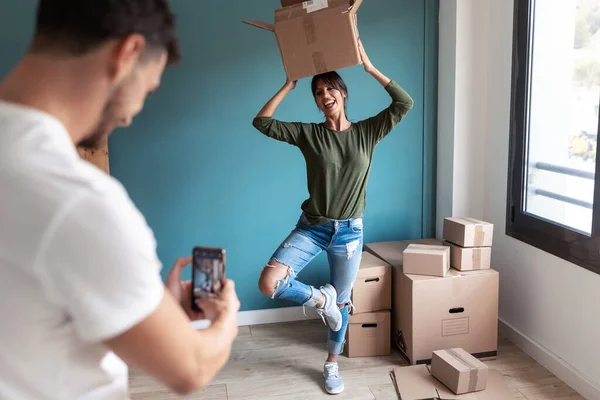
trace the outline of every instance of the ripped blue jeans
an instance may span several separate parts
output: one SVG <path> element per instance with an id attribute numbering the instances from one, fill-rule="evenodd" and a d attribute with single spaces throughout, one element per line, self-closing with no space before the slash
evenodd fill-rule
<path id="1" fill-rule="evenodd" d="M 318 255 L 323 251 L 327 252 L 330 274 L 330 282 L 335 288 L 337 292 L 337 304 L 345 304 L 341 309 L 343 323 L 339 332 L 334 332 L 329 328 L 328 343 L 329 354 L 340 354 L 343 350 L 348 322 L 348 315 L 352 288 L 358 272 L 362 255 L 363 245 L 363 222 L 361 217 L 347 220 L 331 220 L 323 225 L 310 225 L 303 213 L 295 228 L 275 252 L 271 259 L 289 267 L 290 271 L 286 278 L 278 282 L 273 298 L 288 300 L 306 306 L 315 307 L 321 296 L 319 289 L 296 280 L 301 271 Z"/>

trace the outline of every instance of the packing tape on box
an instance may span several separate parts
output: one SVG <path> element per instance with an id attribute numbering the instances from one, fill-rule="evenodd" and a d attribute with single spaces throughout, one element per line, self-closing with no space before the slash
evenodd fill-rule
<path id="1" fill-rule="evenodd" d="M 474 248 L 472 252 L 472 257 L 473 269 L 481 269 L 482 248 Z"/>
<path id="2" fill-rule="evenodd" d="M 310 45 L 314 44 L 317 40 L 316 28 L 315 27 L 314 19 L 312 15 L 307 14 L 303 19 L 303 28 L 305 36 L 306 43 Z M 327 65 L 325 61 L 325 57 L 324 53 L 320 51 L 312 52 L 312 58 L 313 64 L 316 74 L 327 72 Z"/>
<path id="3" fill-rule="evenodd" d="M 475 225 L 474 230 L 475 228 L 474 239 L 474 245 L 477 246 L 483 246 L 485 238 L 485 233 L 483 227 L 483 225 L 479 224 L 480 225 Z"/>
<path id="4" fill-rule="evenodd" d="M 315 26 L 314 19 L 312 15 L 306 15 L 303 19 L 303 28 L 305 36 L 306 42 L 308 45 L 312 44 L 316 42 L 316 31 Z"/>
<path id="5" fill-rule="evenodd" d="M 473 218 L 465 217 L 457 217 L 452 219 L 456 222 L 461 223 L 468 226 L 474 226 L 474 247 L 483 246 L 485 238 L 484 226 L 484 222 Z"/>
<path id="6" fill-rule="evenodd" d="M 323 52 L 318 51 L 320 52 L 313 52 L 312 55 L 313 60 L 313 64 L 315 68 L 316 74 L 319 74 L 327 72 L 327 65 L 326 65 L 324 56 Z"/>
<path id="7" fill-rule="evenodd" d="M 475 391 L 478 383 L 479 372 L 478 368 L 468 361 L 455 351 L 452 349 L 447 349 L 447 353 L 454 357 L 456 359 L 460 361 L 469 368 L 469 373 L 470 377 L 468 391 L 473 392 Z"/>

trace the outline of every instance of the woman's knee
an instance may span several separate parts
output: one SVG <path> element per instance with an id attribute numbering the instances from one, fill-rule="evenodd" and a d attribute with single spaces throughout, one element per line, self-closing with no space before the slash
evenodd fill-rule
<path id="1" fill-rule="evenodd" d="M 290 276 L 290 267 L 275 261 L 271 260 L 263 269 L 258 283 L 259 289 L 262 293 L 272 298 L 280 282 Z"/>

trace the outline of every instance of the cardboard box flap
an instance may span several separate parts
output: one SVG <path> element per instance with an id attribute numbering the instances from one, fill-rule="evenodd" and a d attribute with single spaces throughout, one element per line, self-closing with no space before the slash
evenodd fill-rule
<path id="1" fill-rule="evenodd" d="M 444 400 L 448 399 L 473 400 L 502 400 L 515 399 L 500 372 L 494 369 L 490 369 L 489 381 L 486 390 L 479 392 L 460 395 L 455 395 L 448 390 L 445 386 L 431 375 L 425 365 L 394 368 L 393 371 L 394 384 L 401 400 Z"/>
<path id="2" fill-rule="evenodd" d="M 337 6 L 341 4 L 349 4 L 348 9 L 356 11 L 360 6 L 363 0 L 311 0 L 307 1 L 303 0 L 281 0 L 281 7 L 287 7 L 294 6 L 302 3 L 302 8 L 308 9 L 311 7 L 320 7 L 324 8 Z"/>
<path id="3" fill-rule="evenodd" d="M 351 13 L 356 13 L 361 5 L 363 0 L 355 0 L 352 5 L 351 5 L 349 9 Z"/>
<path id="4" fill-rule="evenodd" d="M 245 23 L 249 25 L 257 27 L 268 31 L 273 32 L 275 31 L 275 26 L 272 24 L 260 21 L 242 21 Z"/>
<path id="5" fill-rule="evenodd" d="M 304 15 L 326 10 L 335 10 L 338 12 L 349 12 L 356 13 L 357 6 L 355 0 L 311 0 L 307 1 L 287 0 L 282 0 L 282 8 L 275 10 L 276 20 L 280 21 L 289 19 Z M 363 1 L 361 0 L 357 2 L 359 3 Z"/>
<path id="6" fill-rule="evenodd" d="M 393 368 L 392 378 L 399 398 L 403 400 L 423 400 L 452 399 L 457 398 L 447 391 L 443 385 L 430 375 L 429 371 L 425 365 L 418 365 L 420 366 Z M 449 395 L 448 397 L 443 395 Z"/>
<path id="7" fill-rule="evenodd" d="M 357 314 L 349 316 L 348 324 L 375 325 L 381 323 L 385 321 L 385 319 L 389 317 L 389 312 L 376 312 L 370 313 Z"/>
<path id="8" fill-rule="evenodd" d="M 297 4 L 304 3 L 304 0 L 281 0 L 281 6 L 284 7 L 292 6 Z"/>

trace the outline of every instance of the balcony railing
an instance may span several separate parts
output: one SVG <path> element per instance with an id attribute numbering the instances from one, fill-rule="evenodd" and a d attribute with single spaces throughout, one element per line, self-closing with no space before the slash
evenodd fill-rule
<path id="1" fill-rule="evenodd" d="M 581 178 L 589 180 L 595 180 L 595 173 L 593 172 L 581 170 L 573 168 L 556 165 L 544 162 L 538 162 L 534 165 L 536 169 L 552 172 L 569 176 Z M 575 198 L 538 188 L 532 188 L 534 194 L 582 207 L 589 209 L 593 209 L 593 203 L 592 203 Z"/>

